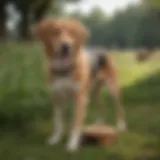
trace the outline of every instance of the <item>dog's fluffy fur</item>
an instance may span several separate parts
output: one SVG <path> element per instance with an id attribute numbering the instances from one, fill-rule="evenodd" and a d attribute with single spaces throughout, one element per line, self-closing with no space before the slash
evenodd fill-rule
<path id="1" fill-rule="evenodd" d="M 84 120 L 86 115 L 86 107 L 88 103 L 89 98 L 88 97 L 89 89 L 94 86 L 95 100 L 99 100 L 100 90 L 103 84 L 107 84 L 111 93 L 113 96 L 117 106 L 117 121 L 118 129 L 123 130 L 125 129 L 125 124 L 123 107 L 121 105 L 119 94 L 119 90 L 117 82 L 117 70 L 110 56 L 105 54 L 99 59 L 97 61 L 99 64 L 98 68 L 94 72 L 94 78 L 90 76 L 92 71 L 87 54 L 83 50 L 83 46 L 89 34 L 87 29 L 79 21 L 71 19 L 45 19 L 38 24 L 36 28 L 36 36 L 42 41 L 44 46 L 47 63 L 46 68 L 47 78 L 49 83 L 52 88 L 53 93 L 54 109 L 55 109 L 54 116 L 54 133 L 49 140 L 49 144 L 54 144 L 58 143 L 61 137 L 63 131 L 62 130 L 63 126 L 62 119 L 63 118 L 62 113 L 63 108 L 61 103 L 65 96 L 63 95 L 68 95 L 68 88 L 74 92 L 75 98 L 75 107 L 72 127 L 68 143 L 66 148 L 72 151 L 79 147 L 80 138 Z M 63 41 L 72 47 L 72 60 L 75 65 L 73 71 L 69 76 L 63 77 L 57 77 L 57 75 L 52 72 L 52 69 L 55 55 L 57 50 Z M 97 106 L 100 111 L 102 106 Z M 94 84 L 92 83 L 94 80 L 98 80 Z M 65 92 L 66 87 L 67 91 Z"/>

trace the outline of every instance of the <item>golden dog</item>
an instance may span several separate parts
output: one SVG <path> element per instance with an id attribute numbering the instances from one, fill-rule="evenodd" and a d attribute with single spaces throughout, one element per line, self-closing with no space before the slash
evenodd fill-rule
<path id="1" fill-rule="evenodd" d="M 72 127 L 68 143 L 67 144 L 67 149 L 71 151 L 75 150 L 79 147 L 81 134 L 82 129 L 84 120 L 86 115 L 86 107 L 88 103 L 89 97 L 89 90 L 94 87 L 95 95 L 95 99 L 98 99 L 98 97 L 100 90 L 104 84 L 107 84 L 111 93 L 113 96 L 117 105 L 117 126 L 119 130 L 124 130 L 126 126 L 125 124 L 123 107 L 121 106 L 119 88 L 117 82 L 117 70 L 113 63 L 111 57 L 104 52 L 99 52 L 93 56 L 94 55 L 90 55 L 83 51 L 83 46 L 88 36 L 88 31 L 83 24 L 76 20 L 72 19 L 45 19 L 37 24 L 36 30 L 36 34 L 39 39 L 43 42 L 44 46 L 47 63 L 46 68 L 47 78 L 49 82 L 53 92 L 54 112 L 54 132 L 50 138 L 48 142 L 52 145 L 58 143 L 61 138 L 63 130 L 63 126 L 62 119 L 63 119 L 62 112 L 63 111 L 62 102 L 64 102 L 66 97 L 68 97 L 70 92 L 74 94 L 75 98 L 75 107 Z M 99 107 L 98 110 L 102 110 Z"/>

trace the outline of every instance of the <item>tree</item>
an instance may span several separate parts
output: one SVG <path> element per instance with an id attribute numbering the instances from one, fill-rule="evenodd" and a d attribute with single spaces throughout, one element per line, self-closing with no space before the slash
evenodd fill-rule
<path id="1" fill-rule="evenodd" d="M 142 0 L 143 5 L 147 5 L 145 6 L 150 7 L 157 10 L 158 9 L 159 11 L 160 7 L 160 1 L 158 0 Z"/>
<path id="2" fill-rule="evenodd" d="M 106 22 L 107 21 L 107 17 L 103 11 L 102 12 L 101 8 L 100 8 L 97 7 L 93 8 L 91 12 L 86 16 L 81 16 L 82 18 L 82 20 L 87 27 L 88 25 L 88 29 L 89 27 L 91 34 L 89 43 L 95 45 L 93 44 L 101 45 L 103 42 L 103 36 L 104 38 L 103 34 L 105 33 L 102 32 L 102 28 Z"/>
<path id="3" fill-rule="evenodd" d="M 154 10 L 153 8 L 148 8 L 150 9 L 146 9 L 145 13 L 141 20 L 139 27 L 137 31 L 137 36 L 136 34 L 137 40 L 137 45 L 140 46 L 150 49 L 152 49 L 159 46 L 160 44 L 160 13 L 158 10 Z"/>
<path id="4" fill-rule="evenodd" d="M 19 31 L 21 38 L 25 39 L 29 39 L 30 37 L 30 27 L 31 23 L 37 21 L 41 19 L 45 13 L 46 10 L 50 7 L 52 0 L 22 0 L 11 0 L 11 2 L 15 4 L 17 8 L 20 12 L 21 16 L 21 21 L 19 27 Z"/>
<path id="5" fill-rule="evenodd" d="M 112 47 L 115 46 L 121 48 L 132 48 L 139 47 L 152 48 L 158 46 L 160 43 L 160 14 L 159 10 L 157 10 L 151 7 L 147 7 L 144 5 L 131 5 L 126 8 L 127 9 L 121 10 L 117 10 L 115 14 L 111 17 L 106 16 L 104 13 L 100 8 L 95 8 L 88 14 L 87 15 L 80 13 L 77 11 L 71 15 L 83 21 L 86 26 L 88 26 L 89 29 L 91 33 L 91 38 L 89 42 L 92 45 L 103 45 L 108 47 Z"/>
<path id="6" fill-rule="evenodd" d="M 65 3 L 70 2 L 78 2 L 78 0 L 11 0 L 9 1 L 15 4 L 17 8 L 20 12 L 22 18 L 19 27 L 20 37 L 23 39 L 30 39 L 31 35 L 30 34 L 30 27 L 32 23 L 35 23 L 42 19 L 43 17 L 49 9 L 53 9 L 54 10 L 53 12 L 55 13 L 59 11 L 59 7 L 64 5 Z M 58 7 L 56 6 L 57 4 L 58 6 Z M 57 10 L 54 9 L 57 8 Z M 62 5 L 59 5 L 60 4 Z"/>
<path id="7" fill-rule="evenodd" d="M 6 15 L 5 8 L 8 2 L 8 0 L 1 0 L 0 3 L 0 39 L 3 39 L 6 35 L 6 30 L 5 26 L 6 20 Z"/>

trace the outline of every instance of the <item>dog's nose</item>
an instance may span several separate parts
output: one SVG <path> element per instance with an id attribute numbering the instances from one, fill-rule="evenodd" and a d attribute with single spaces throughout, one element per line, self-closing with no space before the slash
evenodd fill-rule
<path id="1" fill-rule="evenodd" d="M 70 53 L 70 46 L 68 44 L 64 43 L 61 45 L 61 56 L 65 57 L 69 55 Z"/>

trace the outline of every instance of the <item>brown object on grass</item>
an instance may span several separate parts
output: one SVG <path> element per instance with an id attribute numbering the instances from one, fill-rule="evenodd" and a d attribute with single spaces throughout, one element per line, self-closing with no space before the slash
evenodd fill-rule
<path id="1" fill-rule="evenodd" d="M 92 126 L 88 126 L 84 128 L 82 135 L 82 145 L 96 145 L 105 146 L 109 146 L 115 143 L 117 139 L 117 136 L 116 129 L 113 128 L 113 127 L 106 125 L 90 125 Z"/>
<path id="2" fill-rule="evenodd" d="M 147 49 L 149 50 L 145 49 L 141 49 L 141 51 L 140 49 L 136 55 L 136 58 L 138 62 L 143 62 L 151 58 L 155 53 L 153 49 L 152 50 L 150 49 L 151 50 Z"/>

